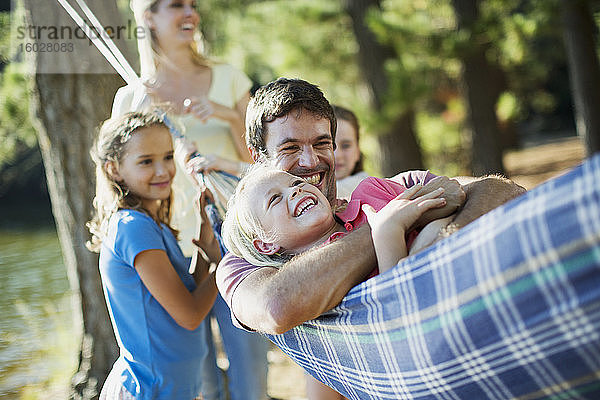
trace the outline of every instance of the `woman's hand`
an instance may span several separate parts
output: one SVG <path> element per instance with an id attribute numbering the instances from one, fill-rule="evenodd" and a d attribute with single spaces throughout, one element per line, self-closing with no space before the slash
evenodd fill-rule
<path id="1" fill-rule="evenodd" d="M 205 123 L 210 118 L 217 118 L 229 124 L 231 136 L 235 145 L 240 160 L 247 162 L 252 162 L 250 155 L 245 143 L 245 112 L 249 99 L 249 93 L 246 93 L 236 104 L 234 109 L 209 100 L 206 96 L 200 97 L 190 97 L 185 99 L 183 103 L 182 113 L 187 114 L 191 114 Z"/>
<path id="2" fill-rule="evenodd" d="M 184 99 L 183 108 L 183 114 L 191 114 L 205 123 L 210 118 L 217 118 L 230 123 L 239 116 L 236 110 L 210 100 L 206 97 L 193 97 Z"/>
<path id="3" fill-rule="evenodd" d="M 370 226 L 380 272 L 383 272 L 397 264 L 400 259 L 406 257 L 408 253 L 406 244 L 405 235 L 424 212 L 431 209 L 442 207 L 446 204 L 445 198 L 439 197 L 445 192 L 442 187 L 421 196 L 415 197 L 421 188 L 419 183 L 404 192 L 392 200 L 377 213 L 370 205 L 363 205 L 362 209 L 365 213 Z"/>

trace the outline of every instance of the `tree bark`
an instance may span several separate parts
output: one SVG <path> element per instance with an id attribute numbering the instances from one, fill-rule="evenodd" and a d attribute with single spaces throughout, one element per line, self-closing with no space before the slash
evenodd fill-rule
<path id="1" fill-rule="evenodd" d="M 568 59 L 570 82 L 575 111 L 576 127 L 579 136 L 585 139 L 586 152 L 588 156 L 600 150 L 600 114 L 597 110 L 600 106 L 600 67 L 596 50 L 595 35 L 595 24 L 589 8 L 588 2 L 584 0 L 562 0 L 562 18 L 564 26 L 564 38 Z"/>
<path id="2" fill-rule="evenodd" d="M 85 225 L 92 215 L 92 201 L 95 181 L 94 170 L 89 154 L 96 129 L 100 122 L 110 116 L 110 108 L 115 90 L 124 83 L 112 70 L 96 49 L 85 39 L 74 38 L 75 45 L 72 51 L 45 52 L 33 51 L 29 56 L 34 56 L 35 68 L 32 96 L 32 118 L 36 126 L 44 163 L 53 212 L 71 287 L 78 296 L 76 310 L 81 309 L 82 335 L 78 370 L 72 380 L 71 399 L 95 399 L 118 353 L 102 290 L 98 267 L 98 257 L 84 246 L 90 235 Z M 62 10 L 57 2 L 42 0 L 25 0 L 29 25 L 35 27 L 47 27 L 46 34 L 53 27 L 68 27 L 75 28 L 69 16 Z M 105 26 L 115 26 L 120 20 L 115 1 L 87 0 L 88 4 L 101 21 L 110 21 Z M 31 39 L 40 49 L 43 43 L 60 43 L 64 39 L 37 34 Z"/>
<path id="3" fill-rule="evenodd" d="M 352 21 L 353 30 L 359 46 L 358 61 L 363 78 L 367 85 L 371 94 L 371 106 L 375 111 L 380 112 L 384 103 L 388 88 L 388 81 L 384 65 L 386 59 L 393 55 L 393 49 L 383 46 L 377 39 L 365 22 L 365 18 L 369 9 L 373 7 L 381 9 L 380 0 L 346 0 L 344 4 L 345 9 Z M 377 137 L 379 146 L 378 163 L 379 170 L 383 176 L 391 176 L 403 171 L 413 169 L 424 169 L 421 151 L 417 141 L 414 123 L 414 110 L 410 106 L 399 112 L 397 117 L 389 126 L 385 132 L 380 132 Z"/>
<path id="4" fill-rule="evenodd" d="M 471 163 L 472 173 L 476 176 L 494 173 L 504 173 L 502 157 L 502 147 L 496 114 L 496 105 L 498 94 L 495 88 L 499 85 L 493 81 L 495 69 L 491 66 L 486 57 L 487 46 L 482 38 L 482 33 L 477 31 L 476 24 L 479 17 L 479 0 L 452 0 L 456 16 L 458 30 L 468 30 L 472 34 L 468 49 L 462 49 L 460 56 L 462 63 L 462 88 L 467 110 L 467 118 L 472 140 Z"/>

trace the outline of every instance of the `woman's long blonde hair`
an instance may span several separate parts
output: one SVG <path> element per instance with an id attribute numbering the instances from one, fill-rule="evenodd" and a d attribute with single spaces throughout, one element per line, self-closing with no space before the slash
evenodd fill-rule
<path id="1" fill-rule="evenodd" d="M 147 210 L 143 208 L 141 199 L 137 195 L 130 193 L 125 185 L 114 180 L 108 172 L 107 167 L 108 162 L 120 163 L 128 142 L 133 134 L 140 129 L 149 127 L 158 126 L 168 129 L 159 113 L 151 112 L 131 112 L 104 122 L 100 128 L 96 139 L 90 151 L 90 155 L 96 166 L 96 191 L 93 203 L 95 211 L 93 218 L 88 222 L 87 226 L 92 236 L 90 241 L 85 244 L 91 251 L 99 252 L 102 242 L 106 236 L 110 217 L 121 209 L 132 209 L 151 215 Z M 177 237 L 177 231 L 170 226 L 172 197 L 172 193 L 167 200 L 162 201 L 155 219 L 158 224 L 165 223 Z"/>
<path id="2" fill-rule="evenodd" d="M 275 167 L 261 162 L 254 164 L 250 167 L 237 185 L 235 193 L 229 200 L 226 215 L 221 228 L 222 237 L 226 248 L 233 254 L 244 259 L 254 265 L 259 266 L 280 266 L 290 259 L 291 255 L 280 254 L 270 255 L 262 254 L 254 247 L 253 240 L 258 238 L 265 242 L 277 242 L 277 232 L 266 232 L 253 212 L 247 190 L 253 185 L 256 178 L 273 171 L 282 171 Z"/>
<path id="3" fill-rule="evenodd" d="M 163 56 L 154 34 L 150 28 L 144 15 L 146 11 L 156 12 L 159 2 L 164 0 L 131 0 L 130 7 L 133 11 L 137 26 L 143 28 L 143 33 L 137 35 L 138 46 L 138 50 L 140 58 L 140 72 L 142 80 L 147 81 L 152 81 L 155 76 L 158 64 L 162 62 L 172 65 L 172 63 Z M 200 32 L 196 29 L 194 40 L 190 47 L 192 60 L 198 65 L 207 66 L 212 65 L 211 61 L 203 55 L 203 41 Z"/>

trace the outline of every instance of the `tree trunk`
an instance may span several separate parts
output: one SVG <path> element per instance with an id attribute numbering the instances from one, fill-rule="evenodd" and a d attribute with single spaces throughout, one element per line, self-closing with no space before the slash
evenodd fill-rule
<path id="1" fill-rule="evenodd" d="M 457 26 L 459 30 L 468 30 L 472 35 L 467 49 L 463 49 L 460 56 L 463 65 L 462 72 L 462 87 L 466 103 L 468 124 L 471 131 L 472 143 L 472 156 L 471 165 L 472 173 L 476 176 L 494 173 L 504 173 L 502 157 L 502 147 L 495 108 L 498 96 L 497 90 L 498 84 L 492 80 L 497 74 L 486 58 L 487 45 L 476 28 L 476 24 L 479 17 L 479 0 L 452 0 L 457 20 Z"/>
<path id="2" fill-rule="evenodd" d="M 379 155 L 379 162 L 381 166 L 381 172 L 382 176 L 389 177 L 393 176 L 403 171 L 419 169 L 424 168 L 419 147 L 414 134 L 415 118 L 414 110 L 410 109 L 404 112 L 395 119 L 390 129 L 389 134 L 381 135 L 378 138 L 380 148 Z"/>
<path id="3" fill-rule="evenodd" d="M 564 37 L 567 54 L 571 87 L 576 117 L 576 124 L 578 135 L 585 139 L 586 151 L 588 156 L 600 150 L 600 114 L 597 110 L 600 106 L 600 69 L 595 41 L 595 25 L 587 1 L 581 0 L 562 0 L 562 16 L 564 27 Z"/>
<path id="4" fill-rule="evenodd" d="M 365 23 L 365 17 L 370 7 L 381 8 L 380 0 L 346 0 L 344 5 L 346 11 L 351 18 L 354 33 L 359 45 L 358 60 L 363 78 L 369 88 L 371 95 L 371 104 L 374 110 L 381 112 L 388 88 L 388 81 L 384 65 L 385 61 L 393 54 L 393 50 L 384 46 L 378 42 L 374 34 Z M 377 135 L 379 146 L 378 166 L 382 176 L 391 176 L 406 170 L 423 168 L 422 155 L 416 137 L 414 122 L 414 110 L 410 107 L 406 107 L 404 111 L 399 111 L 397 118 L 391 123 L 386 132 L 381 132 Z"/>
<path id="5" fill-rule="evenodd" d="M 95 131 L 100 122 L 109 116 L 112 99 L 116 90 L 123 82 L 87 39 L 74 37 L 67 41 L 68 27 L 75 33 L 75 27 L 68 16 L 60 7 L 58 2 L 42 0 L 25 0 L 29 26 L 45 28 L 29 39 L 38 45 L 28 55 L 33 56 L 36 70 L 32 95 L 32 117 L 36 126 L 46 172 L 49 192 L 54 216 L 71 287 L 78 296 L 76 310 L 80 309 L 83 329 L 78 370 L 72 381 L 71 399 L 95 399 L 118 353 L 101 286 L 97 255 L 87 250 L 85 244 L 90 235 L 85 225 L 91 216 L 95 177 L 89 153 Z M 87 0 L 88 5 L 93 9 L 100 20 L 114 27 L 120 19 L 115 1 Z M 44 52 L 39 49 L 52 43 L 60 43 L 52 52 Z M 48 35 L 54 27 L 63 29 L 60 38 Z M 68 43 L 75 43 L 72 49 Z M 68 44 L 61 48 L 63 42 Z"/>

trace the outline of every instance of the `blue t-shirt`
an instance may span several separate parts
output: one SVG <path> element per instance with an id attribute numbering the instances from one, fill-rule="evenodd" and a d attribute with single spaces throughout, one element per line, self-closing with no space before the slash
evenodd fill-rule
<path id="1" fill-rule="evenodd" d="M 99 264 L 104 292 L 114 331 L 120 350 L 120 356 L 112 369 L 119 369 L 123 386 L 138 399 L 194 399 L 201 391 L 200 362 L 207 352 L 205 330 L 201 326 L 191 332 L 178 325 L 146 288 L 133 265 L 135 257 L 142 251 L 153 249 L 164 250 L 187 289 L 193 291 L 196 286 L 192 276 L 188 273 L 189 259 L 183 255 L 174 236 L 166 225 L 159 226 L 152 218 L 141 212 L 130 210 L 121 210 L 110 218 L 108 233 L 102 244 Z"/>

